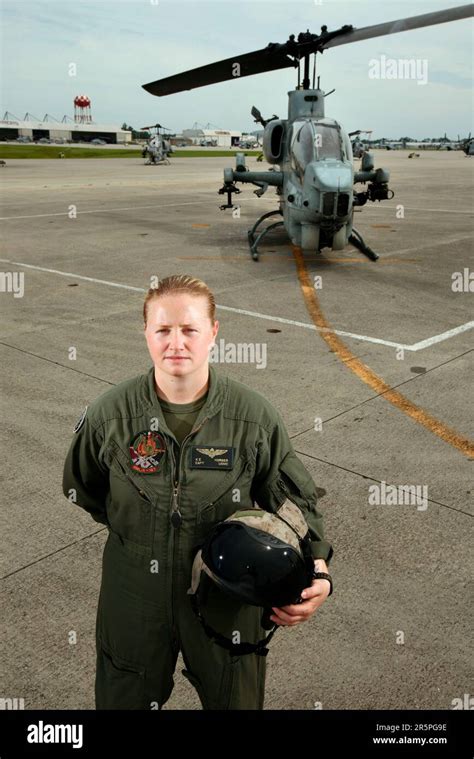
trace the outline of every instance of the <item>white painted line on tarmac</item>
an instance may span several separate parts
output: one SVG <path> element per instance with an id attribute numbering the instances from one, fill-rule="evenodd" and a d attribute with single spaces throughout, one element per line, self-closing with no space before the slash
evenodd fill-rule
<path id="1" fill-rule="evenodd" d="M 53 269 L 22 263 L 0 258 L 0 262 L 7 263 L 23 267 L 48 273 L 50 273 L 81 280 L 128 290 L 140 292 L 146 292 L 145 288 L 136 287 L 85 276 Z"/>
<path id="2" fill-rule="evenodd" d="M 202 203 L 202 199 L 198 201 L 180 202 L 176 203 L 162 204 L 158 204 L 139 206 L 97 209 L 82 211 L 79 210 L 75 211 L 75 215 L 83 215 L 99 213 L 106 213 L 120 211 L 125 211 L 147 209 L 151 208 L 156 209 L 171 207 L 197 204 Z M 69 212 L 65 212 L 28 215 L 24 215 L 0 217 L 0 221 L 7 220 L 41 218 L 59 216 L 69 216 Z"/>
<path id="3" fill-rule="evenodd" d="M 433 208 L 424 208 L 407 206 L 403 206 L 404 210 L 415 211 L 442 213 L 457 214 L 472 215 L 472 210 L 463 210 L 455 209 L 439 208 L 441 209 Z M 395 213 L 397 210 L 397 205 L 386 205 L 384 206 L 377 207 L 376 213 L 378 214 L 380 210 L 387 211 L 391 211 Z M 366 210 L 374 210 L 371 206 Z M 403 221 L 407 221 L 404 218 Z"/>
<path id="4" fill-rule="evenodd" d="M 413 344 L 410 349 L 414 351 L 420 350 L 450 338 L 468 330 L 474 328 L 474 321 L 471 321 L 464 324 L 440 334 L 431 337 Z"/>
<path id="5" fill-rule="evenodd" d="M 291 325 L 322 332 L 331 332 L 340 335 L 354 338 L 362 341 L 380 344 L 396 348 L 404 348 L 409 349 L 409 347 L 401 344 L 381 339 L 339 330 L 327 328 L 318 328 L 312 324 L 284 318 L 232 307 L 224 306 L 216 304 L 216 307 L 228 311 L 258 318 Z"/>
<path id="6" fill-rule="evenodd" d="M 410 345 L 345 331 L 327 328 L 318 328 L 313 324 L 238 308 L 215 304 L 218 309 L 249 316 L 278 323 L 282 323 L 315 331 L 328 332 L 366 342 L 378 344 L 397 349 L 401 348 L 405 350 L 416 352 L 432 345 L 451 338 L 468 330 L 474 328 L 474 320 L 447 331 Z M 146 292 L 146 288 L 132 286 L 54 269 L 13 261 L 8 259 L 0 258 L 0 262 L 44 272 L 127 290 L 137 292 Z"/>
<path id="7" fill-rule="evenodd" d="M 457 237 L 447 238 L 434 242 L 436 243 L 431 242 L 411 248 L 399 249 L 394 250 L 393 252 L 396 256 L 400 256 L 409 253 L 407 254 L 415 253 L 422 250 L 436 248 L 442 246 L 450 245 L 467 240 L 472 240 L 472 233 Z M 367 236 L 366 232 L 363 233 Z"/>

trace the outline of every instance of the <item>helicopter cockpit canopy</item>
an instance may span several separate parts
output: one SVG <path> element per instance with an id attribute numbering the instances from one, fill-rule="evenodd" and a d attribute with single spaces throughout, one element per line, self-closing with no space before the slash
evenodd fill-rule
<path id="1" fill-rule="evenodd" d="M 300 119 L 293 123 L 290 145 L 291 165 L 302 181 L 307 163 L 328 159 L 333 159 L 341 161 L 345 158 L 340 128 L 336 122 L 320 121 L 309 119 Z"/>

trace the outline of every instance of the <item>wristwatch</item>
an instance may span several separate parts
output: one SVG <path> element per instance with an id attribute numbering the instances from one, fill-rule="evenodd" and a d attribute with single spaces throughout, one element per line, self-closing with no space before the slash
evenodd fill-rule
<path id="1" fill-rule="evenodd" d="M 330 591 L 328 595 L 329 597 L 333 592 L 333 583 L 332 578 L 328 573 L 322 572 L 317 572 L 313 570 L 312 577 L 314 579 L 325 579 L 329 581 L 330 585 Z"/>

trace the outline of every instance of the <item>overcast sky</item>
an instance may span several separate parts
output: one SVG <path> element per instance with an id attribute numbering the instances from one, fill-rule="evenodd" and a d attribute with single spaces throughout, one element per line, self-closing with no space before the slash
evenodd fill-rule
<path id="1" fill-rule="evenodd" d="M 160 98 L 143 91 L 141 84 L 202 65 L 264 47 L 270 42 L 285 42 L 290 34 L 308 30 L 318 34 L 323 23 L 331 30 L 346 24 L 360 27 L 464 4 L 459 0 L 291 0 L 221 0 L 215 2 L 168 0 L 34 0 L 2 0 L 2 60 L 1 117 L 7 109 L 21 119 L 28 110 L 40 119 L 48 112 L 60 120 L 64 114 L 73 115 L 73 96 L 86 93 L 92 101 L 92 116 L 97 123 L 132 124 L 135 128 L 158 121 L 174 131 L 192 127 L 194 122 L 245 131 L 256 129 L 249 110 L 255 104 L 265 116 L 287 116 L 287 92 L 296 86 L 295 70 L 290 69 L 253 76 Z M 373 136 L 414 137 L 466 134 L 473 129 L 472 60 L 472 20 L 465 20 L 334 48 L 317 57 L 323 90 L 337 89 L 326 101 L 326 114 L 339 120 L 348 132 L 358 128 L 374 130 Z M 418 84 L 417 79 L 375 79 L 369 77 L 370 62 L 384 56 L 388 59 L 418 59 L 420 78 L 426 61 L 427 84 Z M 70 63 L 76 64 L 77 76 L 69 76 Z"/>

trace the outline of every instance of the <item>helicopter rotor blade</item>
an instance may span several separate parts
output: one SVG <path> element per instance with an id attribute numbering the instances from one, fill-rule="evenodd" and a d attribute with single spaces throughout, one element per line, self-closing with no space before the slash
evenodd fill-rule
<path id="1" fill-rule="evenodd" d="M 159 97 L 224 81 L 234 78 L 238 79 L 247 76 L 288 67 L 295 67 L 299 64 L 287 56 L 283 45 L 275 45 L 242 55 L 237 55 L 230 58 L 161 79 L 142 85 L 146 91 Z"/>
<path id="2" fill-rule="evenodd" d="M 341 45 L 453 21 L 474 16 L 474 5 L 470 4 L 453 8 L 357 29 L 350 26 L 344 26 L 333 32 L 328 32 L 326 27 L 322 27 L 321 35 L 306 33 L 299 34 L 297 41 L 293 34 L 285 44 L 271 43 L 265 48 L 203 66 L 142 85 L 146 91 L 159 97 L 224 81 L 290 67 L 296 68 L 303 57 Z"/>
<path id="3" fill-rule="evenodd" d="M 449 9 L 420 15 L 366 27 L 359 29 L 354 29 L 341 36 L 336 37 L 323 44 L 323 49 L 328 49 L 337 46 L 383 36 L 453 21 L 471 17 L 474 15 L 474 4 L 469 4 Z"/>

